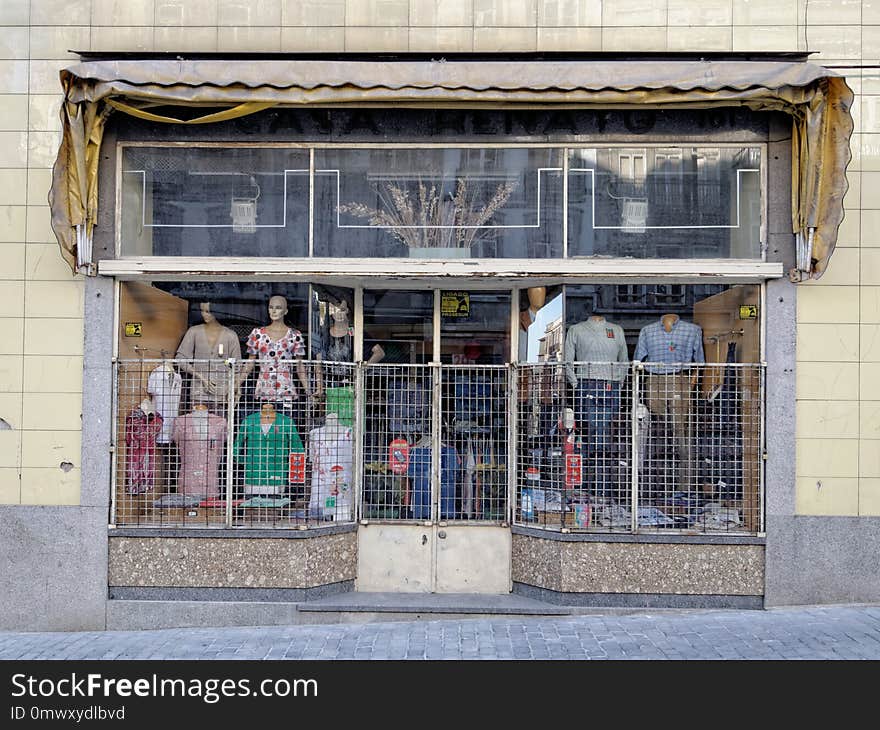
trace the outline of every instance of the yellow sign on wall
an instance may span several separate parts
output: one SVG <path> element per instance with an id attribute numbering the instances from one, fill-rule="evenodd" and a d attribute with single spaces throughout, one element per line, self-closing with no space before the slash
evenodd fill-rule
<path id="1" fill-rule="evenodd" d="M 125 337 L 142 337 L 142 322 L 125 322 Z"/>
<path id="2" fill-rule="evenodd" d="M 462 291 L 443 291 L 441 294 L 441 316 L 446 317 L 458 317 L 467 318 L 470 314 L 470 306 L 469 293 Z"/>
<path id="3" fill-rule="evenodd" d="M 739 305 L 739 319 L 744 320 L 756 319 L 758 311 L 758 305 Z"/>

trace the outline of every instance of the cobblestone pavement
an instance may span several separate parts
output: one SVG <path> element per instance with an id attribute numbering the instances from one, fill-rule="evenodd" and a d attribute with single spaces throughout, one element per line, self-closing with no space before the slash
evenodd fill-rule
<path id="1" fill-rule="evenodd" d="M 703 610 L 671 611 L 645 611 L 623 615 L 599 614 L 570 617 L 503 618 L 348 624 L 301 625 L 282 627 L 202 628 L 112 632 L 30 633 L 0 632 L 0 659 L 457 659 L 880 659 L 880 605 L 787 608 L 762 611 Z"/>

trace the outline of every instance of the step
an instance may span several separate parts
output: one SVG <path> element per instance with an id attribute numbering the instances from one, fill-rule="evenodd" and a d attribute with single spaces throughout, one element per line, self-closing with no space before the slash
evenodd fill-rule
<path id="1" fill-rule="evenodd" d="M 189 627 L 264 626 L 455 619 L 497 618 L 520 616 L 570 616 L 581 612 L 577 607 L 559 606 L 519 595 L 391 593 L 369 593 L 347 592 L 309 601 L 243 601 L 111 599 L 107 603 L 107 630 L 141 630 Z"/>
<path id="2" fill-rule="evenodd" d="M 358 614 L 403 614 L 413 618 L 417 615 L 500 616 L 540 616 L 566 616 L 574 613 L 570 607 L 555 605 L 520 595 L 510 594 L 358 592 L 357 591 L 332 595 L 299 604 L 298 610 L 303 613 Z"/>

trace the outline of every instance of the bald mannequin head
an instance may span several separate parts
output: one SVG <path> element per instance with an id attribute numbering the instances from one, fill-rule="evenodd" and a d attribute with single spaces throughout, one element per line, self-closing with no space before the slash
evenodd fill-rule
<path id="1" fill-rule="evenodd" d="M 270 321 L 273 325 L 278 322 L 283 322 L 284 318 L 288 312 L 288 307 L 286 299 L 283 296 L 278 295 L 270 297 L 268 304 L 268 312 Z"/>

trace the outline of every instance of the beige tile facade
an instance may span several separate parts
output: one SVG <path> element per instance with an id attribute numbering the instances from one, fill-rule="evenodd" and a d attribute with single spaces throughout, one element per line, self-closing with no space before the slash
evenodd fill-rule
<path id="1" fill-rule="evenodd" d="M 82 281 L 72 277 L 58 254 L 49 223 L 46 195 L 58 140 L 59 70 L 76 58 L 70 50 L 169 51 L 454 51 L 813 50 L 822 62 L 855 65 L 880 61 L 880 2 L 873 0 L 627 0 L 582 3 L 576 0 L 3 0 L 0 4 L 0 302 L 0 416 L 17 430 L 0 432 L 0 503 L 73 504 L 78 502 L 79 466 L 77 432 L 79 419 L 78 384 L 82 366 Z M 799 288 L 797 510 L 804 514 L 880 514 L 880 135 L 880 73 L 868 68 L 848 72 L 859 95 L 854 110 L 857 127 L 850 170 L 851 187 L 839 247 L 824 278 Z M 53 461 L 58 452 L 75 467 L 63 473 Z"/>

